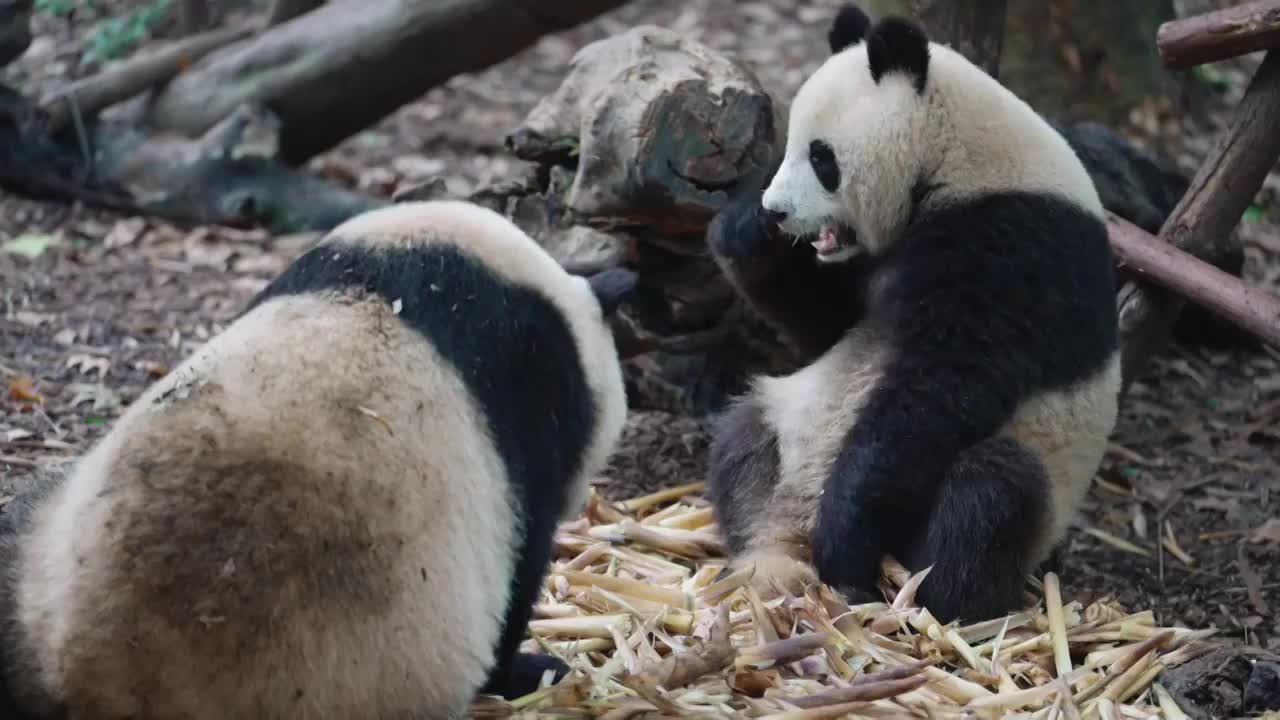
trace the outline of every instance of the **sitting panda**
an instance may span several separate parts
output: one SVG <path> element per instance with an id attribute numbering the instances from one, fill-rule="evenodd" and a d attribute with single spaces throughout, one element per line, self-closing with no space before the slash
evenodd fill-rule
<path id="1" fill-rule="evenodd" d="M 817 579 L 858 598 L 875 591 L 883 555 L 891 554 L 914 571 L 933 566 L 916 597 L 941 620 L 993 618 L 1021 605 L 1024 580 L 1062 536 L 1091 482 L 1116 419 L 1120 378 L 1114 271 L 1099 197 L 1084 167 L 1064 138 L 1016 96 L 949 47 L 931 42 L 916 24 L 893 16 L 873 24 L 860 9 L 848 5 L 839 12 L 829 36 L 834 54 L 802 85 L 792 105 L 784 157 L 763 193 L 728 204 L 707 228 L 708 247 L 725 274 L 753 307 L 812 362 L 790 375 L 760 378 L 720 416 L 709 459 L 708 494 L 736 565 L 755 564 L 757 589 L 797 591 Z"/>
<path id="2" fill-rule="evenodd" d="M 32 715 L 83 718 L 459 718 L 479 691 L 513 697 L 533 691 L 544 676 L 568 671 L 559 659 L 517 652 L 551 554 L 554 526 L 585 503 L 589 477 L 601 470 L 623 428 L 626 406 L 623 378 L 606 316 L 635 284 L 630 271 L 607 271 L 589 279 L 568 275 L 539 245 L 498 213 L 461 201 L 434 201 L 390 206 L 353 217 L 299 258 L 252 300 L 247 311 L 134 402 L 108 433 L 22 522 L 10 579 L 7 682 Z"/>

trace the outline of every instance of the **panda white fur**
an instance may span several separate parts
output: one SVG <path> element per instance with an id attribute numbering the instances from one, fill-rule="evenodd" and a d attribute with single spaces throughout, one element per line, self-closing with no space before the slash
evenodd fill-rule
<path id="1" fill-rule="evenodd" d="M 1021 100 L 950 48 L 931 42 L 911 21 L 888 17 L 874 25 L 857 7 L 845 6 L 828 34 L 833 54 L 801 87 L 791 107 L 785 155 L 764 192 L 727 205 L 708 228 L 708 245 L 725 273 L 758 312 L 812 360 L 786 377 L 762 377 L 721 416 L 711 453 L 707 490 L 736 563 L 755 563 L 757 588 L 798 590 L 816 578 L 857 597 L 874 591 L 882 556 L 890 553 L 914 571 L 933 566 L 917 597 L 940 619 L 983 619 L 1021 605 L 1023 581 L 1060 539 L 1089 486 L 1116 419 L 1120 376 L 1113 267 L 1099 198 L 1084 168 L 1065 140 Z"/>
<path id="2" fill-rule="evenodd" d="M 624 385 L 606 315 L 635 283 L 629 271 L 608 271 L 589 279 L 571 276 L 516 226 L 490 210 L 462 202 L 437 201 L 390 206 L 349 219 L 277 277 L 232 324 L 143 394 L 30 518 L 14 576 L 11 686 L 38 714 L 69 710 L 72 718 L 363 718 L 462 717 L 477 691 L 513 696 L 534 690 L 546 669 L 562 675 L 568 667 L 550 656 L 516 654 L 550 555 L 554 525 L 584 503 L 590 476 L 601 469 L 621 432 L 626 410 Z"/>

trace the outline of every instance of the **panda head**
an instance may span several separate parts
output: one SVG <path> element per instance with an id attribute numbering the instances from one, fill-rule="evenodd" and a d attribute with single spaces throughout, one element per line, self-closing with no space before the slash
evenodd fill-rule
<path id="1" fill-rule="evenodd" d="M 839 12 L 827 36 L 833 55 L 801 86 L 791 105 L 785 154 L 762 199 L 763 207 L 786 234 L 812 241 L 821 262 L 841 262 L 863 252 L 876 256 L 887 251 L 918 212 L 983 194 L 1013 190 L 1052 194 L 1100 218 L 1104 211 L 1090 176 L 1066 140 L 1025 102 L 955 50 L 929 40 L 922 28 L 908 20 L 891 16 L 874 23 L 858 8 L 849 4 Z"/>
<path id="2" fill-rule="evenodd" d="M 931 63 L 937 63 L 937 49 L 915 23 L 891 16 L 873 24 L 858 7 L 845 6 L 838 15 L 828 36 L 833 55 L 802 85 L 792 103 L 784 158 L 762 197 L 763 207 L 788 235 L 812 239 L 819 261 L 840 262 L 862 251 L 876 254 L 884 250 L 910 215 L 913 191 L 928 173 L 931 156 L 928 140 L 937 110 L 931 87 Z"/>

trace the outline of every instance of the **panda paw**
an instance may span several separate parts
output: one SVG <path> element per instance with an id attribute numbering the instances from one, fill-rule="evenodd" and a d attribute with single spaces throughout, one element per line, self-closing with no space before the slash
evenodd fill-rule
<path id="1" fill-rule="evenodd" d="M 751 194 L 746 197 L 733 201 L 722 208 L 709 224 L 706 235 L 709 248 L 718 256 L 735 261 L 751 259 L 765 253 L 777 245 L 775 241 L 780 234 L 776 227 L 768 218 L 757 194 Z"/>
<path id="2" fill-rule="evenodd" d="M 840 509 L 822 508 L 812 536 L 813 563 L 820 580 L 847 595 L 861 597 L 876 593 L 885 549 L 879 533 L 869 514 L 856 507 Z"/>
<path id="3" fill-rule="evenodd" d="M 552 655 L 527 653 L 517 653 L 510 666 L 510 670 L 504 683 L 496 691 L 506 699 L 510 700 L 527 695 L 539 689 L 543 676 L 548 669 L 555 672 L 550 684 L 556 684 L 569 673 L 570 667 L 565 663 Z"/>

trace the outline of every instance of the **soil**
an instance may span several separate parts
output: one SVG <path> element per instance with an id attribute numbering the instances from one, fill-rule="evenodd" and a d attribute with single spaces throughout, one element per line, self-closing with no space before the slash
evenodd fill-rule
<path id="1" fill-rule="evenodd" d="M 1171 346 L 1127 396 L 1112 447 L 1065 547 L 1060 571 L 1066 596 L 1086 601 L 1094 594 L 1113 594 L 1130 609 L 1153 609 L 1159 622 L 1218 628 L 1227 642 L 1280 652 L 1280 353 L 1268 349 L 1217 351 Z M 225 325 L 251 295 L 312 241 L 314 236 L 275 237 L 220 228 L 181 229 L 146 219 L 0 195 L 0 247 L 22 237 L 26 247 L 56 240 L 35 257 L 0 251 L 0 489 L 6 502 L 41 468 L 65 466 L 102 436 L 111 421 L 142 389 Z M 504 152 L 501 140 L 541 96 L 554 89 L 575 49 L 644 21 L 690 33 L 715 48 L 737 51 L 759 71 L 766 88 L 787 98 L 825 55 L 825 29 L 835 2 L 757 2 L 637 0 L 628 6 L 540 44 L 490 71 L 454 80 L 312 163 L 313 169 L 383 193 L 397 182 L 442 175 L 456 193 L 520 172 L 522 164 Z M 710 424 L 704 420 L 635 412 L 600 490 L 615 498 L 702 479 Z M 81 71 L 70 62 L 84 42 L 85 27 L 39 18 L 37 45 L 0 79 L 23 87 Z M 1280 213 L 1273 206 L 1244 224 L 1247 280 L 1274 290 L 1280 288 Z M 1188 148 L 1208 146 L 1204 130 L 1189 129 Z M 1227 97 L 1237 97 L 1246 79 L 1242 74 Z M 1194 168 L 1195 153 L 1179 162 Z"/>

